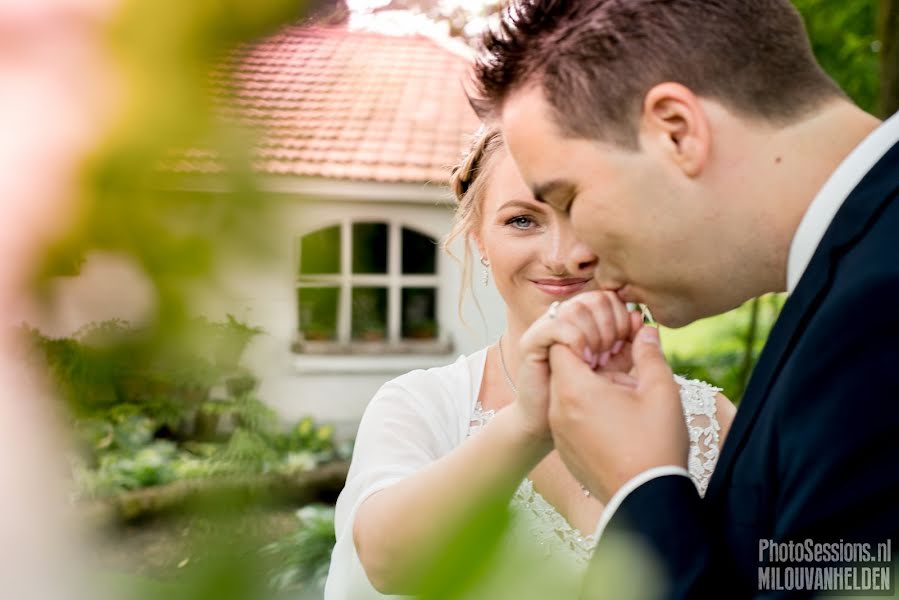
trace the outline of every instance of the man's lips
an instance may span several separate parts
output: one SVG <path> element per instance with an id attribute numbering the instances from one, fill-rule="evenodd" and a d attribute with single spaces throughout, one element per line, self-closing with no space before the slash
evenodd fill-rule
<path id="1" fill-rule="evenodd" d="M 630 302 L 635 302 L 637 301 L 630 292 L 631 292 L 629 285 L 623 285 L 614 291 L 620 300 L 625 303 Z"/>
<path id="2" fill-rule="evenodd" d="M 640 301 L 632 291 L 630 284 L 614 284 L 604 285 L 600 284 L 599 288 L 604 291 L 615 293 L 620 301 L 628 305 L 628 310 L 634 310 L 636 305 L 640 303 Z"/>
<path id="3" fill-rule="evenodd" d="M 639 310 L 643 315 L 645 321 L 651 324 L 655 323 L 648 306 L 634 294 L 629 285 L 626 285 L 614 290 L 620 301 L 625 302 L 628 311 Z"/>
<path id="4" fill-rule="evenodd" d="M 568 295 L 576 293 L 584 288 L 590 280 L 589 278 L 559 278 L 557 279 L 545 279 L 531 280 L 537 287 L 546 293 L 553 295 Z"/>

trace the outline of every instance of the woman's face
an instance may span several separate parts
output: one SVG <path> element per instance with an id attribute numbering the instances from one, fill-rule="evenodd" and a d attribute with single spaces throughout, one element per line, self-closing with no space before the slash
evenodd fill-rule
<path id="1" fill-rule="evenodd" d="M 510 321 L 526 327 L 539 317 L 553 301 L 567 299 L 581 292 L 598 289 L 593 273 L 599 259 L 586 246 L 575 238 L 568 215 L 535 200 L 519 174 L 513 161 L 505 149 L 499 149 L 483 200 L 481 224 L 476 239 L 481 255 L 489 261 L 495 284 L 507 306 Z"/>

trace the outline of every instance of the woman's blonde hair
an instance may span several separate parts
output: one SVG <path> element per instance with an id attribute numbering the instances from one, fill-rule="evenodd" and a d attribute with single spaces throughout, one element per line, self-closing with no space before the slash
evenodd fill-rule
<path id="1" fill-rule="evenodd" d="M 460 262 L 462 269 L 462 282 L 458 304 L 458 312 L 461 319 L 464 296 L 471 284 L 472 260 L 470 244 L 471 234 L 481 226 L 483 200 L 487 190 L 489 177 L 503 144 L 500 129 L 494 126 L 483 125 L 474 136 L 472 145 L 459 164 L 452 169 L 449 181 L 450 187 L 456 198 L 456 208 L 452 228 L 443 241 L 443 248 L 451 257 Z M 463 240 L 464 252 L 461 261 L 450 249 L 450 245 L 459 237 Z M 476 297 L 475 303 L 484 317 Z"/>

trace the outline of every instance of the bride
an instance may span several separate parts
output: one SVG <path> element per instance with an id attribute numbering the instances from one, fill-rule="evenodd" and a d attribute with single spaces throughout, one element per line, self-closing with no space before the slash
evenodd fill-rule
<path id="1" fill-rule="evenodd" d="M 336 541 L 325 591 L 326 600 L 377 598 L 417 592 L 415 573 L 435 559 L 440 548 L 483 505 L 500 493 L 510 500 L 513 522 L 509 544 L 530 544 L 582 575 L 597 540 L 592 536 L 604 507 L 571 474 L 553 449 L 547 418 L 549 395 L 548 347 L 565 343 L 595 369 L 627 372 L 632 368 L 629 342 L 643 323 L 639 311 L 629 311 L 613 292 L 600 291 L 592 274 L 599 259 L 574 237 L 567 215 L 535 200 L 521 179 L 497 129 L 482 130 L 467 157 L 453 172 L 452 185 L 458 201 L 455 226 L 447 241 L 462 236 L 466 242 L 466 282 L 469 278 L 469 240 L 476 243 L 487 278 L 490 273 L 506 305 L 508 327 L 495 344 L 440 368 L 413 371 L 384 384 L 370 402 L 361 421 L 346 485 L 336 504 Z M 734 406 L 712 385 L 677 378 L 691 439 L 689 471 L 702 494 L 716 462 L 718 449 L 734 414 Z"/>

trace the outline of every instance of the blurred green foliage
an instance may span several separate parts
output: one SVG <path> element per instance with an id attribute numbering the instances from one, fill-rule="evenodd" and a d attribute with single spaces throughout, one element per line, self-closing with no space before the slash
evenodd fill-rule
<path id="1" fill-rule="evenodd" d="M 282 429 L 270 408 L 252 397 L 243 397 L 233 401 L 238 406 L 228 415 L 238 424 L 219 441 L 176 440 L 156 437 L 169 432 L 150 416 L 132 415 L 119 420 L 97 417 L 76 422 L 74 427 L 83 452 L 71 458 L 76 497 L 100 498 L 132 490 L 166 484 L 181 480 L 239 475 L 254 476 L 269 473 L 291 476 L 308 471 L 333 460 L 350 458 L 351 448 L 346 445 L 336 445 L 331 426 L 315 424 L 308 416 L 292 427 Z M 298 429 L 308 433 L 298 434 Z"/>
<path id="2" fill-rule="evenodd" d="M 125 573 L 103 572 L 91 574 L 92 597 L 113 600 L 245 600 L 253 598 L 274 598 L 271 588 L 267 585 L 265 559 L 258 550 L 261 546 L 258 532 L 246 531 L 235 524 L 236 520 L 246 519 L 246 514 L 225 511 L 218 514 L 214 520 L 208 521 L 206 527 L 192 536 L 191 545 L 203 545 L 203 551 L 190 552 L 189 556 L 198 557 L 192 561 L 188 557 L 184 560 L 177 579 L 161 579 Z"/>
<path id="3" fill-rule="evenodd" d="M 860 107 L 873 114 L 877 114 L 879 87 L 879 53 L 882 43 L 878 40 L 876 30 L 878 7 L 878 0 L 792 0 L 794 4 L 803 16 L 816 57 L 825 70 Z"/>
<path id="4" fill-rule="evenodd" d="M 312 504 L 297 511 L 298 527 L 296 531 L 262 548 L 262 553 L 274 557 L 276 562 L 269 575 L 270 584 L 275 590 L 307 591 L 318 596 L 322 593 L 330 564 L 331 552 L 336 542 L 334 523 L 334 506 Z"/>
<path id="5" fill-rule="evenodd" d="M 50 338 L 33 329 L 27 329 L 27 337 L 34 351 L 33 358 L 47 368 L 72 413 L 77 416 L 88 417 L 100 410 L 114 418 L 138 411 L 174 426 L 181 417 L 208 398 L 210 387 L 220 383 L 233 386 L 238 382 L 245 382 L 248 375 L 239 365 L 240 357 L 253 337 L 262 333 L 261 329 L 248 326 L 228 315 L 226 322 L 213 322 L 201 317 L 183 322 L 171 345 L 160 347 L 153 344 L 155 331 L 152 326 L 133 327 L 119 319 L 88 325 L 70 337 Z"/>
<path id="6" fill-rule="evenodd" d="M 215 273 L 234 256 L 265 258 L 276 242 L 273 197 L 259 192 L 250 164 L 254 132 L 241 127 L 235 119 L 224 119 L 231 89 L 227 64 L 240 56 L 241 46 L 303 16 L 303 0 L 122 0 L 102 42 L 114 74 L 115 89 L 106 90 L 114 103 L 110 108 L 111 127 L 84 164 L 79 189 L 73 190 L 78 206 L 77 217 L 66 235 L 47 251 L 43 272 L 36 282 L 38 293 L 51 276 L 72 273 L 90 250 L 102 250 L 131 257 L 151 283 L 155 302 L 143 343 L 144 352 L 168 353 L 191 317 L 190 297 L 199 285 L 213 288 Z M 218 192 L 187 192 L 186 178 L 167 168 L 179 152 L 198 148 L 216 158 L 224 169 L 216 178 Z"/>
<path id="7" fill-rule="evenodd" d="M 739 403 L 749 379 L 752 368 L 763 348 L 769 332 L 782 307 L 786 297 L 782 294 L 770 294 L 761 298 L 749 301 L 739 308 L 722 315 L 701 320 L 680 329 L 662 328 L 663 347 L 674 372 L 687 378 L 702 380 L 722 388 L 724 394 L 735 403 Z"/>
<path id="8" fill-rule="evenodd" d="M 258 191 L 248 155 L 255 133 L 218 117 L 232 85 L 225 64 L 246 43 L 300 17 L 306 4 L 299 0 L 127 0 L 111 24 L 106 41 L 109 58 L 118 70 L 121 104 L 115 112 L 115 127 L 86 163 L 78 196 L 81 211 L 67 236 L 48 252 L 40 284 L 52 275 L 72 273 L 88 250 L 101 249 L 132 256 L 153 285 L 156 309 L 147 326 L 136 332 L 119 322 L 104 323 L 65 340 L 34 337 L 73 411 L 85 454 L 76 470 L 85 495 L 98 496 L 182 479 L 270 469 L 299 470 L 337 453 L 330 430 L 306 419 L 286 431 L 279 430 L 269 409 L 252 395 L 252 376 L 240 371 L 232 346 L 257 333 L 231 319 L 225 324 L 200 323 L 190 314 L 190 293 L 197 284 L 210 284 L 216 271 L 232 256 L 264 258 L 277 237 L 272 235 L 272 198 Z M 332 511 L 326 508 L 301 513 L 297 533 L 267 546 L 265 554 L 276 559 L 274 570 L 266 570 L 255 540 L 234 539 L 223 520 L 219 537 L 202 540 L 212 548 L 232 549 L 172 584 L 130 577 L 104 579 L 102 586 L 112 597 L 235 600 L 266 597 L 265 582 L 282 591 L 318 591 L 333 541 Z M 434 571 L 422 574 L 424 598 L 496 597 L 515 588 L 517 598 L 546 598 L 556 581 L 531 581 L 513 556 L 501 556 L 499 540 L 508 518 L 504 501 L 491 504 L 460 531 Z M 677 372 L 723 386 L 732 399 L 741 397 L 750 365 L 755 359 L 783 300 L 766 298 L 753 305 L 665 334 L 664 343 Z M 824 67 L 863 109 L 874 111 L 878 91 L 874 1 L 794 0 L 806 21 L 816 54 Z M 186 192 L 184 178 L 161 167 L 172 159 L 173 151 L 195 148 L 213 153 L 224 167 L 217 180 L 227 192 Z M 624 547 L 596 579 L 607 597 L 624 597 L 620 576 L 642 572 L 640 555 Z M 232 378 L 230 398 L 210 399 L 207 391 L 228 376 Z M 236 424 L 224 440 L 215 437 L 223 418 Z M 453 13 L 454 31 L 465 34 Z M 193 421 L 190 435 L 182 431 L 184 423 Z"/>

